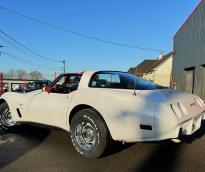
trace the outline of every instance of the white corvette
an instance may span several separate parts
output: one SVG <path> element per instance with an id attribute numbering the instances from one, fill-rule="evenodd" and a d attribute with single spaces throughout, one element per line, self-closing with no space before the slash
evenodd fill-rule
<path id="1" fill-rule="evenodd" d="M 9 129 L 15 125 L 26 122 L 33 123 L 38 123 L 61 128 L 71 133 L 72 142 L 77 151 L 81 154 L 87 157 L 94 158 L 100 157 L 108 148 L 112 140 L 126 142 L 149 141 L 156 141 L 168 139 L 176 139 L 181 135 L 190 135 L 200 128 L 202 119 L 204 118 L 205 110 L 205 106 L 203 102 L 198 96 L 183 92 L 179 92 L 169 88 L 164 88 L 130 74 L 124 72 L 106 71 L 87 71 L 82 73 L 74 73 L 62 74 L 48 86 L 40 90 L 34 91 L 27 93 L 16 93 L 12 92 L 3 94 L 0 98 L 0 124 L 2 128 Z"/>

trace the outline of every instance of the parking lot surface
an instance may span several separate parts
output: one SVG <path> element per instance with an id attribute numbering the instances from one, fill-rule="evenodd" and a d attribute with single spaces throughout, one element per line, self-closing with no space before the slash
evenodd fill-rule
<path id="1" fill-rule="evenodd" d="M 79 155 L 74 149 L 71 142 L 69 133 L 61 131 L 44 129 L 26 125 L 20 126 L 15 131 L 8 133 L 0 130 L 0 171 L 30 172 L 31 171 L 45 172 L 50 171 L 64 171 L 68 172 L 89 171 L 101 172 L 118 171 L 118 172 L 125 171 L 137 171 L 141 172 L 154 171 L 178 172 L 187 171 L 193 172 L 200 171 L 205 171 L 205 123 L 203 122 L 202 128 L 190 137 L 183 138 L 183 142 L 178 144 L 173 143 L 170 141 L 166 141 L 155 143 L 138 143 L 121 145 L 123 144 L 116 144 L 112 150 L 112 154 L 106 156 L 99 159 L 87 159 Z"/>

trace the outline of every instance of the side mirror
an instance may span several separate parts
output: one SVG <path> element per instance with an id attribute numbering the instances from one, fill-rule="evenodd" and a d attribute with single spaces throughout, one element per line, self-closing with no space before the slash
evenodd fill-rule
<path id="1" fill-rule="evenodd" d="M 48 92 L 48 94 L 51 90 L 51 87 L 49 86 L 45 86 L 43 89 L 44 92 Z"/>

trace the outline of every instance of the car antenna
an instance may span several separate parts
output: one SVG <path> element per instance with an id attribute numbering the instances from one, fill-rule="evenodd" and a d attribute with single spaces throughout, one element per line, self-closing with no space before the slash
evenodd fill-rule
<path id="1" fill-rule="evenodd" d="M 136 78 L 135 76 L 134 86 L 134 90 L 133 95 L 136 96 Z"/>

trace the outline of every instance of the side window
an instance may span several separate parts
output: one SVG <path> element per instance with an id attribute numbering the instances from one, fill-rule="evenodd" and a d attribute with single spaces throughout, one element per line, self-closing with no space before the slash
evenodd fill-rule
<path id="1" fill-rule="evenodd" d="M 24 84 L 22 83 L 12 83 L 11 86 L 11 91 L 14 92 L 22 92 L 24 89 Z"/>
<path id="2" fill-rule="evenodd" d="M 112 77 L 112 82 L 115 83 L 116 83 L 120 84 L 120 79 L 119 75 L 111 75 Z"/>
<path id="3" fill-rule="evenodd" d="M 91 87 L 102 88 L 116 88 L 117 85 L 121 86 L 120 85 L 120 78 L 118 74 L 110 73 L 112 74 L 106 73 L 107 74 L 100 73 L 99 74 L 95 74 L 92 79 L 91 81 L 91 85 L 90 85 Z"/>
<path id="4" fill-rule="evenodd" d="M 110 72 L 112 71 L 105 72 L 101 71 L 103 72 L 98 72 L 93 75 L 89 84 L 89 87 L 99 88 L 103 88 L 120 89 L 126 89 L 133 90 L 131 89 L 142 90 L 148 90 L 161 89 L 165 87 L 160 86 L 148 81 L 133 75 L 123 72 Z"/>
<path id="5" fill-rule="evenodd" d="M 4 83 L 3 86 L 3 88 L 4 92 L 8 92 L 9 90 L 9 84 L 8 83 Z"/>

